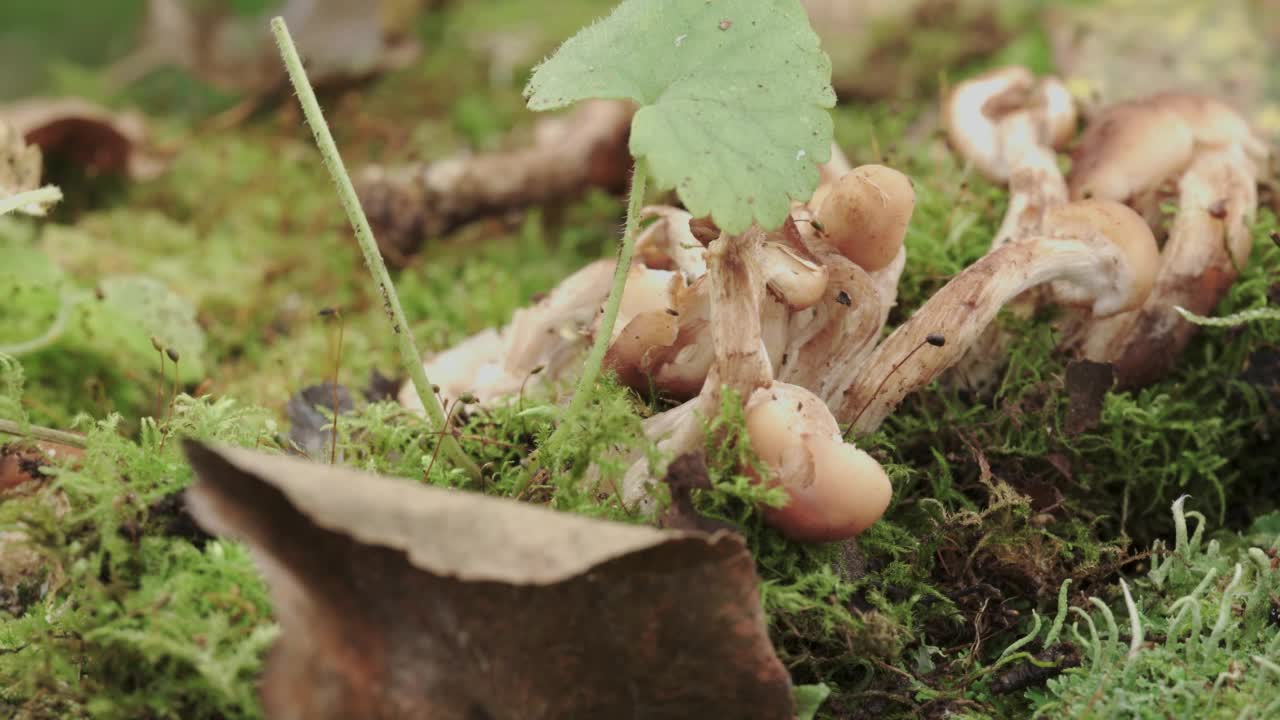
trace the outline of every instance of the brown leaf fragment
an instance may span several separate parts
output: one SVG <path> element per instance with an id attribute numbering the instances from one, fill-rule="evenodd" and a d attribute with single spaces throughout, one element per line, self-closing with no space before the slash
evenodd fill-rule
<path id="1" fill-rule="evenodd" d="M 1097 426 L 1101 416 L 1105 396 L 1115 384 L 1115 370 L 1111 364 L 1085 360 L 1071 361 L 1067 366 L 1065 385 L 1068 395 L 1068 410 L 1065 426 L 1066 433 L 1073 436 Z"/>
<path id="2" fill-rule="evenodd" d="M 770 644 L 759 599 L 754 564 L 741 539 L 733 535 L 674 531 L 605 522 L 511 501 L 414 484 L 285 457 L 188 443 L 185 447 L 200 480 L 188 492 L 195 518 L 213 532 L 235 535 L 251 545 L 269 584 L 282 633 L 268 661 L 262 688 L 266 715 L 277 720 L 351 718 L 537 720 L 555 718 L 792 718 L 790 680 Z"/>
<path id="3" fill-rule="evenodd" d="M 135 180 L 144 180 L 156 177 L 166 169 L 167 161 L 147 146 L 147 129 L 142 114 L 130 111 L 117 113 L 82 99 L 68 98 L 31 98 L 0 106 L 0 124 L 7 123 L 17 130 L 28 144 L 38 146 L 46 159 L 60 155 L 89 175 L 122 173 Z"/>
<path id="4" fill-rule="evenodd" d="M 49 479 L 42 469 L 61 462 L 78 460 L 84 454 L 81 449 L 46 441 L 40 441 L 33 444 L 13 443 L 0 445 L 0 492 L 13 490 L 29 482 L 37 482 Z"/>
<path id="5" fill-rule="evenodd" d="M 698 512 L 693 503 L 693 491 L 699 489 L 711 490 L 712 485 L 709 475 L 704 451 L 696 451 L 679 456 L 670 463 L 663 481 L 668 487 L 671 497 L 671 504 L 658 519 L 659 526 L 666 529 L 712 532 L 723 530 L 737 533 L 737 528 L 730 523 L 707 517 Z"/>

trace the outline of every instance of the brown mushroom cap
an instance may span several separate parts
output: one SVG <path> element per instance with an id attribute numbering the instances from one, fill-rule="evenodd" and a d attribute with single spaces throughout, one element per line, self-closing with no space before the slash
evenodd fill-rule
<path id="1" fill-rule="evenodd" d="M 1193 134 L 1195 142 L 1203 145 L 1222 146 L 1234 143 L 1248 143 L 1253 137 L 1253 132 L 1245 119 L 1229 106 L 1213 98 L 1190 93 L 1167 92 L 1155 95 L 1141 101 L 1147 105 L 1172 111 L 1185 121 Z"/>
<path id="2" fill-rule="evenodd" d="M 815 214 L 825 200 L 834 184 L 834 182 L 821 184 L 816 188 L 806 205 L 811 212 Z"/>
<path id="3" fill-rule="evenodd" d="M 779 295 L 789 308 L 796 310 L 804 309 L 812 306 L 822 299 L 828 283 L 828 269 L 815 259 L 803 256 L 800 252 L 779 242 L 765 242 L 761 244 L 757 260 L 761 265 L 761 271 L 769 288 Z"/>
<path id="4" fill-rule="evenodd" d="M 1072 157 L 1072 165 L 1067 179 L 1070 197 L 1075 200 L 1095 198 L 1122 202 L 1138 194 L 1155 188 L 1168 178 L 1180 172 L 1190 161 L 1195 142 L 1193 131 L 1179 114 L 1166 108 L 1138 102 L 1116 105 L 1106 111 L 1086 129 Z"/>
<path id="5" fill-rule="evenodd" d="M 746 423 L 749 435 L 758 455 L 774 475 L 774 480 L 787 491 L 790 501 L 782 508 L 766 508 L 765 516 L 770 524 L 793 540 L 818 542 L 846 539 L 860 533 L 882 516 L 892 496 L 892 487 L 885 472 L 873 458 L 840 439 L 838 427 L 826 406 L 813 394 L 797 386 L 775 382 L 772 386 L 756 391 L 748 404 Z"/>
<path id="6" fill-rule="evenodd" d="M 1051 237 L 1080 238 L 1099 233 L 1111 241 L 1125 261 L 1120 285 L 1128 290 L 1121 296 L 1095 295 L 1092 291 L 1085 293 L 1073 289 L 1075 285 L 1055 284 L 1055 295 L 1063 302 L 1086 302 L 1094 305 L 1095 315 L 1108 315 L 1140 307 L 1152 289 L 1160 263 L 1160 256 L 1152 231 L 1140 215 L 1127 206 L 1114 201 L 1093 199 L 1077 201 L 1049 208 L 1045 214 L 1043 225 L 1044 232 Z"/>
<path id="7" fill-rule="evenodd" d="M 870 272 L 883 268 L 892 262 L 902 247 L 908 225 L 914 209 L 915 197 L 911 181 L 901 172 L 882 165 L 863 165 L 849 172 L 834 184 L 817 211 L 817 217 L 826 241 L 851 261 Z"/>
<path id="8" fill-rule="evenodd" d="M 643 312 L 634 316 L 617 335 L 606 351 L 604 365 L 618 374 L 620 382 L 630 387 L 641 388 L 646 386 L 654 358 L 659 351 L 675 343 L 678 333 L 678 318 L 672 313 L 662 310 Z"/>
<path id="9" fill-rule="evenodd" d="M 663 312 L 674 308 L 676 296 L 683 287 L 682 275 L 677 272 L 652 269 L 639 265 L 633 265 L 630 269 L 620 304 L 613 337 L 617 338 L 632 319 L 644 313 Z"/>

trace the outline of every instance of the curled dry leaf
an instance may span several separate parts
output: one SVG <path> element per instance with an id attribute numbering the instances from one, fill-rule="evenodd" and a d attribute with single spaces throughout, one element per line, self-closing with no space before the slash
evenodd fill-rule
<path id="1" fill-rule="evenodd" d="M 789 678 L 768 640 L 753 561 L 739 536 L 682 532 L 604 522 L 501 499 L 417 485 L 299 460 L 235 449 L 214 449 L 191 441 L 186 449 L 199 478 L 188 494 L 196 519 L 215 532 L 238 536 L 251 546 L 267 579 L 282 633 L 268 661 L 262 692 L 267 716 L 283 720 L 370 717 L 434 720 L 644 717 L 650 718 L 737 717 L 790 719 L 794 711 Z"/>
<path id="2" fill-rule="evenodd" d="M 167 163 L 161 156 L 148 147 L 146 123 L 141 114 L 130 111 L 117 113 L 79 98 L 31 98 L 0 106 L 0 125 L 7 124 L 13 128 L 31 145 L 38 146 L 46 158 L 57 156 L 64 157 L 89 175 L 121 173 L 135 180 L 151 179 L 164 171 Z"/>
<path id="3" fill-rule="evenodd" d="M 355 409 L 351 392 L 344 386 L 326 382 L 306 387 L 291 396 L 286 407 L 286 413 L 291 423 L 288 439 L 292 449 L 314 460 L 326 461 L 331 457 L 332 445 L 332 415 L 350 413 Z"/>

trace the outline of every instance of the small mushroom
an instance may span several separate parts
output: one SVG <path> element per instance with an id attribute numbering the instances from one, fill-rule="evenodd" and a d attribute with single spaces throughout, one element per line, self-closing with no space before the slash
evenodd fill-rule
<path id="1" fill-rule="evenodd" d="M 614 266 L 613 261 L 598 261 L 578 270 L 532 307 L 517 310 L 509 324 L 500 331 L 487 329 L 446 350 L 432 356 L 425 361 L 427 373 L 437 385 L 442 400 L 446 405 L 465 396 L 472 396 L 482 405 L 519 393 L 521 389 L 556 380 L 574 366 L 574 362 L 586 348 L 587 334 L 608 294 Z M 409 381 L 400 389 L 399 398 L 404 406 L 418 413 L 424 412 L 413 382 Z"/>
<path id="2" fill-rule="evenodd" d="M 1006 182 L 1023 162 L 1022 155 L 1037 147 L 1060 147 L 1072 136 L 1076 122 L 1075 104 L 1065 86 L 1055 78 L 1038 79 L 1025 67 L 1013 66 L 990 71 L 960 84 L 954 88 L 944 103 L 944 121 L 951 144 L 985 176 L 996 182 Z"/>
<path id="3" fill-rule="evenodd" d="M 850 260 L 869 271 L 879 270 L 889 265 L 900 252 L 915 202 L 915 193 L 909 179 L 899 171 L 880 165 L 865 165 L 854 169 L 836 181 L 822 199 L 816 215 L 823 239 Z"/>
<path id="4" fill-rule="evenodd" d="M 1221 149 L 1200 151 L 1179 181 L 1179 210 L 1161 255 L 1153 289 L 1143 305 L 1134 311 L 1098 320 L 1085 318 L 1083 326 L 1072 331 L 1068 343 L 1090 359 L 1114 363 L 1120 385 L 1129 387 L 1150 383 L 1166 372 L 1197 329 L 1173 311 L 1178 305 L 1200 314 L 1210 314 L 1247 263 L 1253 245 L 1249 229 L 1257 206 L 1257 189 L 1250 162 L 1236 145 Z"/>
<path id="5" fill-rule="evenodd" d="M 642 218 L 657 218 L 657 220 L 645 228 L 636 241 L 636 255 L 646 267 L 677 271 L 683 274 L 686 282 L 691 283 L 706 273 L 705 248 L 694 235 L 690 228 L 691 214 L 684 210 L 668 206 L 649 206 L 642 210 Z"/>
<path id="6" fill-rule="evenodd" d="M 719 411 L 725 389 L 733 389 L 746 405 L 748 435 L 771 473 L 770 482 L 776 482 L 788 492 L 788 504 L 782 508 L 765 510 L 765 519 L 790 538 L 807 541 L 827 541 L 852 537 L 881 517 L 892 493 L 887 476 L 873 459 L 840 439 L 838 426 L 823 400 L 804 388 L 775 380 L 763 335 L 763 318 L 767 318 L 766 267 L 769 260 L 764 233 L 755 228 L 738 237 L 721 237 L 711 244 L 708 254 L 710 324 L 715 360 L 698 397 L 646 421 L 645 430 L 664 453 L 683 454 L 703 443 L 703 418 Z M 644 506 L 652 483 L 646 458 L 636 458 L 623 480 L 623 500 Z"/>
<path id="7" fill-rule="evenodd" d="M 794 248 L 779 242 L 765 241 L 759 247 L 760 259 L 767 286 L 776 293 L 789 309 L 798 310 L 808 308 L 819 302 L 827 288 L 828 276 L 827 268 L 808 255 L 802 248 Z"/>
<path id="8" fill-rule="evenodd" d="M 1245 120 L 1229 107 L 1208 97 L 1184 93 L 1165 93 L 1110 108 L 1086 133 L 1077 154 L 1082 157 L 1070 176 L 1073 195 L 1104 195 L 1127 200 L 1150 218 L 1156 217 L 1166 183 L 1176 180 L 1177 213 L 1163 250 L 1155 286 L 1142 309 L 1106 320 L 1082 317 L 1067 331 L 1067 346 L 1094 360 L 1113 362 L 1122 386 L 1148 384 L 1165 372 L 1196 330 L 1172 311 L 1178 305 L 1200 313 L 1210 312 L 1236 279 L 1252 248 L 1247 227 L 1257 208 L 1256 176 L 1267 161 L 1268 147 L 1255 136 Z"/>
<path id="9" fill-rule="evenodd" d="M 1006 303 L 1029 288 L 1051 283 L 1059 301 L 1085 307 L 1096 316 L 1115 314 L 1141 306 L 1156 270 L 1158 254 L 1152 232 L 1132 210 L 1115 202 L 1091 201 L 1062 206 L 1046 217 L 1043 234 L 1009 242 L 994 250 L 953 278 L 869 356 L 867 368 L 845 392 L 836 416 L 860 433 L 873 431 L 907 395 L 924 386 L 957 362 L 976 341 Z"/>
<path id="10" fill-rule="evenodd" d="M 1109 108 L 1087 127 L 1072 155 L 1072 165 L 1067 180 L 1071 199 L 1093 198 L 1123 202 L 1157 187 L 1168 178 L 1181 172 L 1190 161 L 1195 142 L 1192 131 L 1179 115 L 1168 108 L 1139 102 L 1120 103 Z"/>
<path id="11" fill-rule="evenodd" d="M 772 474 L 772 480 L 785 489 L 790 499 L 784 507 L 764 510 L 768 523 L 794 540 L 816 542 L 841 540 L 860 534 L 884 514 L 892 497 L 892 487 L 883 467 L 866 453 L 841 439 L 838 426 L 830 412 L 816 395 L 798 386 L 776 382 L 753 393 L 747 404 L 746 427 L 754 449 Z"/>
<path id="12" fill-rule="evenodd" d="M 1077 118 L 1074 100 L 1065 86 L 1054 77 L 1038 79 L 1024 67 L 1008 67 L 991 71 L 960 84 L 944 103 L 948 137 L 953 146 L 991 180 L 1008 184 L 1010 191 L 1009 207 L 999 230 L 993 239 L 993 247 L 1037 231 L 1044 209 L 1067 201 L 1065 182 L 1058 167 L 1055 149 L 1064 145 L 1074 133 Z"/>

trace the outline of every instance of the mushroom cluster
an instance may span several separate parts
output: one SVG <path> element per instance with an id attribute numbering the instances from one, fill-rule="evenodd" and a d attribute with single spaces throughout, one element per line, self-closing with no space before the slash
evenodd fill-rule
<path id="1" fill-rule="evenodd" d="M 786 507 L 765 510 L 766 519 L 793 540 L 822 541 L 852 537 L 879 518 L 892 498 L 889 480 L 877 462 L 844 438 L 874 431 L 904 398 L 958 363 L 977 345 L 993 348 L 988 333 L 999 311 L 1011 303 L 1030 309 L 1048 302 L 1069 309 L 1065 346 L 1090 357 L 1113 360 L 1151 346 L 1142 334 L 1183 332 L 1157 328 L 1151 318 L 1159 304 L 1194 293 L 1220 292 L 1225 272 L 1207 252 L 1212 239 L 1229 262 L 1248 252 L 1245 225 L 1256 203 L 1252 174 L 1264 152 L 1230 110 L 1209 101 L 1171 96 L 1100 117 L 1084 135 L 1070 176 L 1059 172 L 1057 151 L 1070 139 L 1076 123 L 1074 104 L 1062 84 L 1016 68 L 993 72 L 956 88 L 947 102 L 948 133 L 955 146 L 983 173 L 1010 185 L 1010 208 L 987 255 L 957 275 L 881 342 L 907 256 L 903 242 L 914 205 L 913 184 L 900 172 L 877 164 L 852 168 L 836 148 L 810 200 L 796 203 L 781 229 L 730 235 L 676 207 L 651 207 L 640 239 L 605 362 L 626 386 L 681 402 L 643 422 L 647 436 L 672 458 L 703 446 L 705 419 L 720 410 L 727 389 L 743 401 L 748 437 L 771 477 L 789 495 Z M 552 383 L 571 373 L 597 323 L 613 266 L 604 260 L 577 273 L 501 331 L 486 331 L 428 360 L 429 375 L 443 379 L 439 391 L 446 401 L 492 402 L 538 383 Z M 1143 166 L 1126 176 L 1123 164 L 1133 162 L 1132 140 L 1115 147 L 1118 128 L 1139 121 L 1177 125 L 1192 139 L 1183 162 Z M 1171 177 L 1178 182 L 1181 208 L 1162 255 L 1151 227 L 1137 209 Z M 635 455 L 619 489 L 624 502 L 644 508 L 651 502 L 653 480 L 647 458 Z M 1178 286 L 1192 243 L 1201 262 L 1194 288 Z M 411 404 L 416 394 L 408 387 L 401 397 Z"/>
<path id="2" fill-rule="evenodd" d="M 1064 204 L 1089 200 L 1123 203 L 1139 213 L 1164 246 L 1154 264 L 1154 287 L 1141 306 L 1108 317 L 1076 312 L 1064 321 L 1062 348 L 1072 354 L 1115 365 L 1119 381 L 1127 386 L 1148 384 L 1167 372 L 1194 333 L 1194 326 L 1176 315 L 1175 305 L 1206 314 L 1218 303 L 1247 261 L 1251 247 L 1249 227 L 1257 208 L 1256 180 L 1264 174 L 1270 150 L 1238 113 L 1217 100 L 1193 94 L 1165 93 L 1112 106 L 1093 117 L 1073 148 L 1068 175 L 1059 172 L 1056 152 L 1072 140 L 1076 114 L 1069 94 L 1055 78 L 1036 79 L 1025 68 L 1005 68 L 986 73 L 956 87 L 944 103 L 949 139 L 957 151 L 987 178 L 1009 184 L 1010 206 L 992 247 L 1044 230 L 1043 222 Z M 1177 211 L 1166 238 L 1163 207 L 1176 202 Z M 1024 310 L 1055 298 L 1042 295 L 1025 300 Z M 987 342 L 987 355 L 1002 343 Z M 979 358 L 969 364 L 990 367 Z"/>

